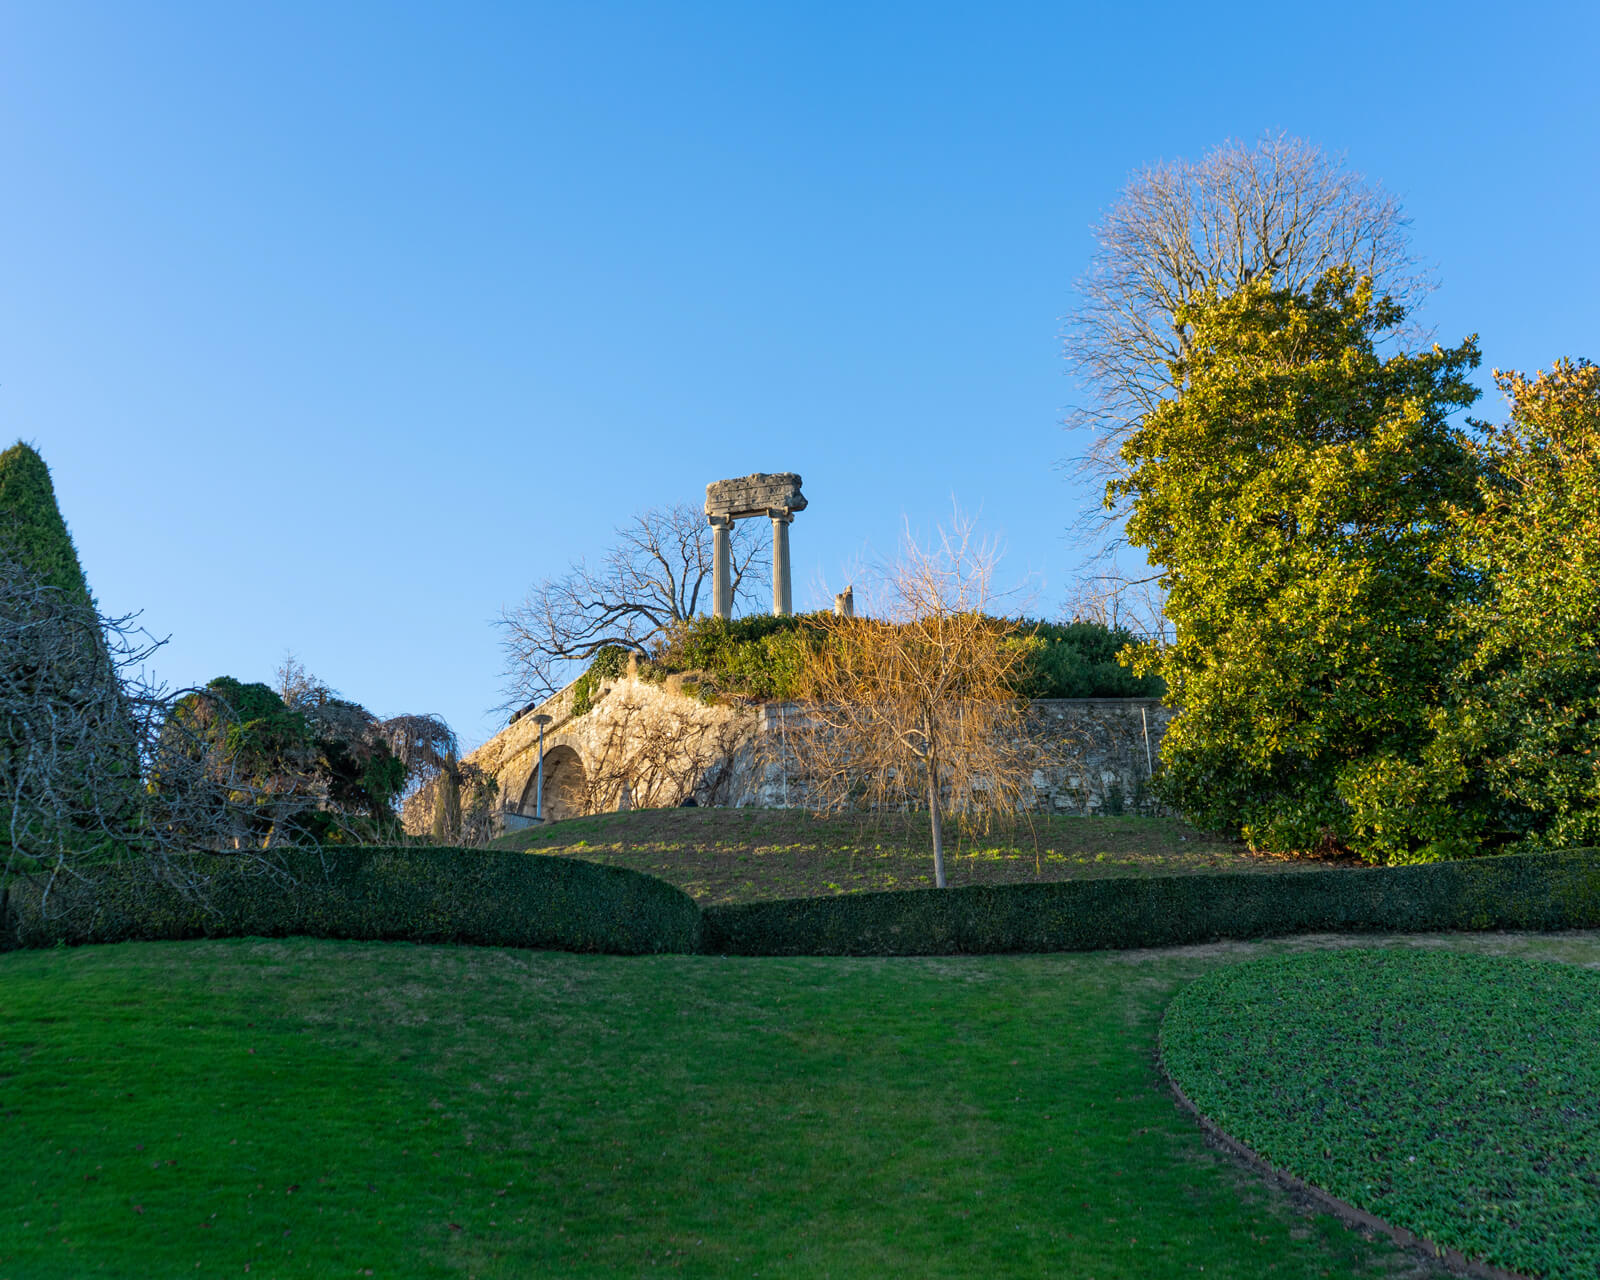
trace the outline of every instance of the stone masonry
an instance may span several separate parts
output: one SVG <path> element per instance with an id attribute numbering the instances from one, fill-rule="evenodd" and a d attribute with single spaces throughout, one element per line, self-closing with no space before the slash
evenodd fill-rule
<path id="1" fill-rule="evenodd" d="M 551 716 L 544 735 L 544 810 L 546 821 L 627 807 L 664 807 L 692 800 L 699 805 L 772 808 L 804 805 L 800 785 L 782 769 L 785 730 L 803 712 L 794 704 L 775 702 L 752 707 L 703 703 L 691 679 L 675 676 L 655 685 L 628 674 L 600 687 L 586 713 L 574 716 L 572 685 L 549 699 L 537 711 Z M 1064 765 L 1035 772 L 1033 811 L 1063 814 L 1149 814 L 1162 812 L 1150 793 L 1149 780 L 1172 711 L 1155 699 L 1101 699 L 1035 700 L 1029 713 L 1035 731 L 1061 746 Z M 514 828 L 533 821 L 539 774 L 539 725 L 527 714 L 466 758 L 492 774 L 500 784 L 503 826 Z"/>

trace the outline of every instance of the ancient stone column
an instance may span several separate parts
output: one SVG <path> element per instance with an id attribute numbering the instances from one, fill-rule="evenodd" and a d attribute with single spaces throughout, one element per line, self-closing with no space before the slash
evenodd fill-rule
<path id="1" fill-rule="evenodd" d="M 772 569 L 773 611 L 774 616 L 784 616 L 792 613 L 792 601 L 788 528 L 794 516 L 788 511 L 781 509 L 769 509 L 768 514 L 772 520 L 773 534 Z"/>
<path id="2" fill-rule="evenodd" d="M 713 530 L 714 549 L 713 598 L 713 613 L 716 618 L 730 619 L 732 610 L 732 573 L 730 539 L 732 519 L 726 516 L 711 515 L 707 518 Z"/>
<path id="3" fill-rule="evenodd" d="M 794 473 L 755 473 L 748 476 L 710 483 L 706 490 L 705 514 L 715 533 L 714 616 L 731 619 L 733 599 L 729 537 L 733 520 L 766 515 L 774 521 L 773 565 L 774 613 L 780 616 L 793 612 L 787 526 L 794 513 L 805 509 L 808 503 L 801 490 L 801 477 Z"/>

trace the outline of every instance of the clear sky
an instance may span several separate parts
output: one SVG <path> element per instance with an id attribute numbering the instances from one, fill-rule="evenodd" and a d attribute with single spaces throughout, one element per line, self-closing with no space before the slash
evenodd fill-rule
<path id="1" fill-rule="evenodd" d="M 1600 95 L 1593 0 L 1583 4 L 1101 4 L 777 3 L 97 4 L 42 0 L 0 4 L 0 434 L 41 449 L 98 600 L 172 637 L 156 668 L 170 682 L 268 678 L 288 649 L 335 688 L 381 713 L 440 712 L 471 745 L 497 728 L 501 661 L 493 620 L 535 580 L 605 548 L 612 527 L 652 503 L 701 500 L 706 482 L 758 470 L 799 470 L 811 505 L 791 527 L 797 608 L 823 605 L 859 564 L 893 550 L 903 520 L 929 530 L 958 502 L 1006 542 L 1008 574 L 1030 581 L 1037 614 L 1059 610 L 1080 557 L 1065 531 L 1085 499 L 1058 465 L 1075 447 L 1058 425 L 1074 394 L 1060 358 L 1060 325 L 1092 249 L 1091 226 L 1137 167 L 1280 129 L 1316 141 L 1401 196 L 1441 284 L 1422 318 L 1444 343 L 1481 333 L 1486 367 L 1540 368 L 1559 355 L 1600 355 Z"/>

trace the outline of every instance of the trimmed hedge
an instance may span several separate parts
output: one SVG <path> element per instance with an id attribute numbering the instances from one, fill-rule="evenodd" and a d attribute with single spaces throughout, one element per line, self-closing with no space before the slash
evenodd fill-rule
<path id="1" fill-rule="evenodd" d="M 200 856 L 177 866 L 207 883 L 203 894 L 189 893 L 134 862 L 108 866 L 54 886 L 48 912 L 41 911 L 38 882 L 13 883 L 0 930 L 0 949 L 139 940 L 295 935 L 356 940 L 508 946 L 619 954 L 864 955 L 978 954 L 1139 948 L 1317 932 L 1417 932 L 1501 929 L 1540 931 L 1600 927 L 1600 850 L 1514 855 L 1397 868 L 1110 879 L 845 895 L 704 908 L 674 886 L 641 873 L 569 858 L 490 850 L 408 846 L 286 849 L 262 860 Z"/>
<path id="2" fill-rule="evenodd" d="M 710 907 L 703 910 L 702 949 L 708 953 L 751 955 L 887 955 L 1028 952 L 1141 948 L 1317 932 L 1417 932 L 1501 929 L 1541 931 L 1600 926 L 1600 850 L 1514 855 L 1404 867 L 1261 874 L 1220 874 L 902 891 Z"/>
<path id="3" fill-rule="evenodd" d="M 96 870 L 83 880 L 60 880 L 52 889 L 47 913 L 40 910 L 41 885 L 27 880 L 12 885 L 0 934 L 0 949 L 117 941 L 295 935 L 372 941 L 398 940 L 633 954 L 698 951 L 700 915 L 694 900 L 672 885 L 641 873 L 567 858 L 545 858 L 513 852 L 404 846 L 400 847 L 294 848 L 273 852 L 269 865 L 261 859 L 206 855 L 184 860 L 173 869 L 208 882 L 203 894 L 186 893 L 169 879 L 158 879 L 141 863 L 126 862 Z"/>

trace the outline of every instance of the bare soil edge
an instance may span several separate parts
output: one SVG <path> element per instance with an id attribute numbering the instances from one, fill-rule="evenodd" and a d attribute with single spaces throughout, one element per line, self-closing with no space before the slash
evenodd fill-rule
<path id="1" fill-rule="evenodd" d="M 1188 1112 L 1205 1134 L 1208 1143 L 1227 1152 L 1259 1177 L 1284 1189 L 1294 1201 L 1334 1215 L 1347 1227 L 1364 1232 L 1384 1234 L 1403 1249 L 1442 1266 L 1452 1274 L 1480 1280 L 1541 1280 L 1537 1277 L 1507 1270 L 1469 1257 L 1452 1248 L 1446 1248 L 1332 1195 L 1327 1191 L 1278 1168 L 1220 1128 L 1189 1099 L 1168 1070 L 1158 1047 L 1155 1053 L 1157 1069 L 1181 1109 Z"/>

